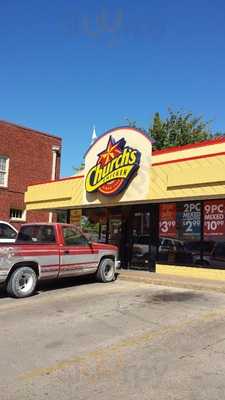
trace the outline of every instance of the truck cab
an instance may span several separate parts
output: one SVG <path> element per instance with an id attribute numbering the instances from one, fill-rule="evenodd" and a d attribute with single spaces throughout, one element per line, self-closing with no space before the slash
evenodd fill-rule
<path id="1" fill-rule="evenodd" d="M 90 242 L 80 229 L 74 225 L 54 223 L 50 224 L 26 224 L 22 225 L 17 236 L 16 242 L 9 247 L 5 246 L 0 247 L 0 283 L 5 283 L 7 292 L 14 297 L 27 297 L 34 293 L 38 281 L 46 279 L 58 279 L 66 277 L 70 277 L 95 274 L 97 279 L 102 282 L 109 282 L 115 279 L 116 270 L 119 264 L 118 257 L 118 250 L 116 246 L 100 243 Z"/>

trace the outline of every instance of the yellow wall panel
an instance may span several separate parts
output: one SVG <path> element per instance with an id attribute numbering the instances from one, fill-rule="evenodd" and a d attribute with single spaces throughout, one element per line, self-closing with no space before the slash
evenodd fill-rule
<path id="1" fill-rule="evenodd" d="M 196 168 L 192 167 L 191 174 L 188 173 L 175 175 L 176 174 L 170 175 L 168 175 L 168 187 L 184 186 L 191 185 L 203 184 L 221 182 L 225 182 L 225 168 L 221 169 L 215 171 L 211 166 L 205 166 L 204 169 L 199 172 L 199 168 L 195 167 Z"/>
<path id="2" fill-rule="evenodd" d="M 155 154 L 153 152 L 152 162 L 154 163 L 165 162 L 173 160 L 180 160 L 180 159 L 196 157 L 220 153 L 225 152 L 225 143 L 221 142 L 223 143 L 210 144 L 212 145 L 205 146 L 193 147 L 189 149 L 187 149 L 180 147 L 180 149 L 181 150 L 177 151 Z"/>
<path id="3" fill-rule="evenodd" d="M 82 204 L 83 193 L 84 187 L 83 182 L 83 178 L 76 178 L 72 179 L 68 179 L 37 185 L 33 185 L 29 187 L 25 195 L 25 201 L 27 206 L 27 210 L 38 209 L 44 209 L 65 207 L 78 206 Z"/>
<path id="4" fill-rule="evenodd" d="M 214 197 L 225 197 L 225 156 L 218 156 L 216 157 L 200 158 L 198 159 L 168 164 L 153 166 L 151 172 L 151 180 L 149 192 L 149 199 L 157 201 L 164 200 L 195 198 Z"/>
<path id="5" fill-rule="evenodd" d="M 162 274 L 176 275 L 184 277 L 190 277 L 199 279 L 220 280 L 225 281 L 225 272 L 224 270 L 220 270 L 203 268 L 197 267 L 199 268 L 191 267 L 178 266 L 157 264 L 156 267 L 156 272 Z"/>

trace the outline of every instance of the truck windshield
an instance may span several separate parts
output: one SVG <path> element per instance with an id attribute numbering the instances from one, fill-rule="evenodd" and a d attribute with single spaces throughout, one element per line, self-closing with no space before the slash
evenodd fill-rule
<path id="1" fill-rule="evenodd" d="M 54 243 L 56 242 L 55 238 L 55 234 L 53 226 L 45 225 L 28 225 L 30 226 L 25 226 L 20 229 L 16 242 L 17 243 Z"/>

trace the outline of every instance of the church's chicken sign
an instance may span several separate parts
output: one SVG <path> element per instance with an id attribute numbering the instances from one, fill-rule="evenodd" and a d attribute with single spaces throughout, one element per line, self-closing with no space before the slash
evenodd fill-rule
<path id="1" fill-rule="evenodd" d="M 126 140 L 122 138 L 116 142 L 111 135 L 106 148 L 106 149 L 100 153 L 98 155 L 97 163 L 87 172 L 85 184 L 86 191 L 90 193 L 98 191 L 105 195 L 114 195 L 119 193 L 124 190 L 136 173 L 140 165 L 141 153 L 137 150 L 126 145 Z"/>

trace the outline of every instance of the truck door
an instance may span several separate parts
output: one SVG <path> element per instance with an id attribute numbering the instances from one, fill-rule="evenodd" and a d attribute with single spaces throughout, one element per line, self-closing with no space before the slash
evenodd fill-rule
<path id="1" fill-rule="evenodd" d="M 68 226 L 64 225 L 66 226 L 62 226 L 62 232 L 64 243 L 60 249 L 60 271 L 59 276 L 62 277 L 79 275 L 91 273 L 95 272 L 98 266 L 98 251 L 93 249 L 89 243 L 87 239 L 79 230 L 74 227 Z"/>
<path id="2" fill-rule="evenodd" d="M 47 224 L 35 224 L 33 225 L 29 224 L 21 227 L 17 237 L 16 244 L 23 244 L 23 256 L 20 261 L 28 262 L 32 260 L 38 263 L 40 268 L 41 274 L 41 279 L 53 279 L 57 277 L 59 272 L 59 264 L 60 260 L 59 253 L 59 247 L 56 240 L 56 233 L 54 228 L 55 227 Z"/>

